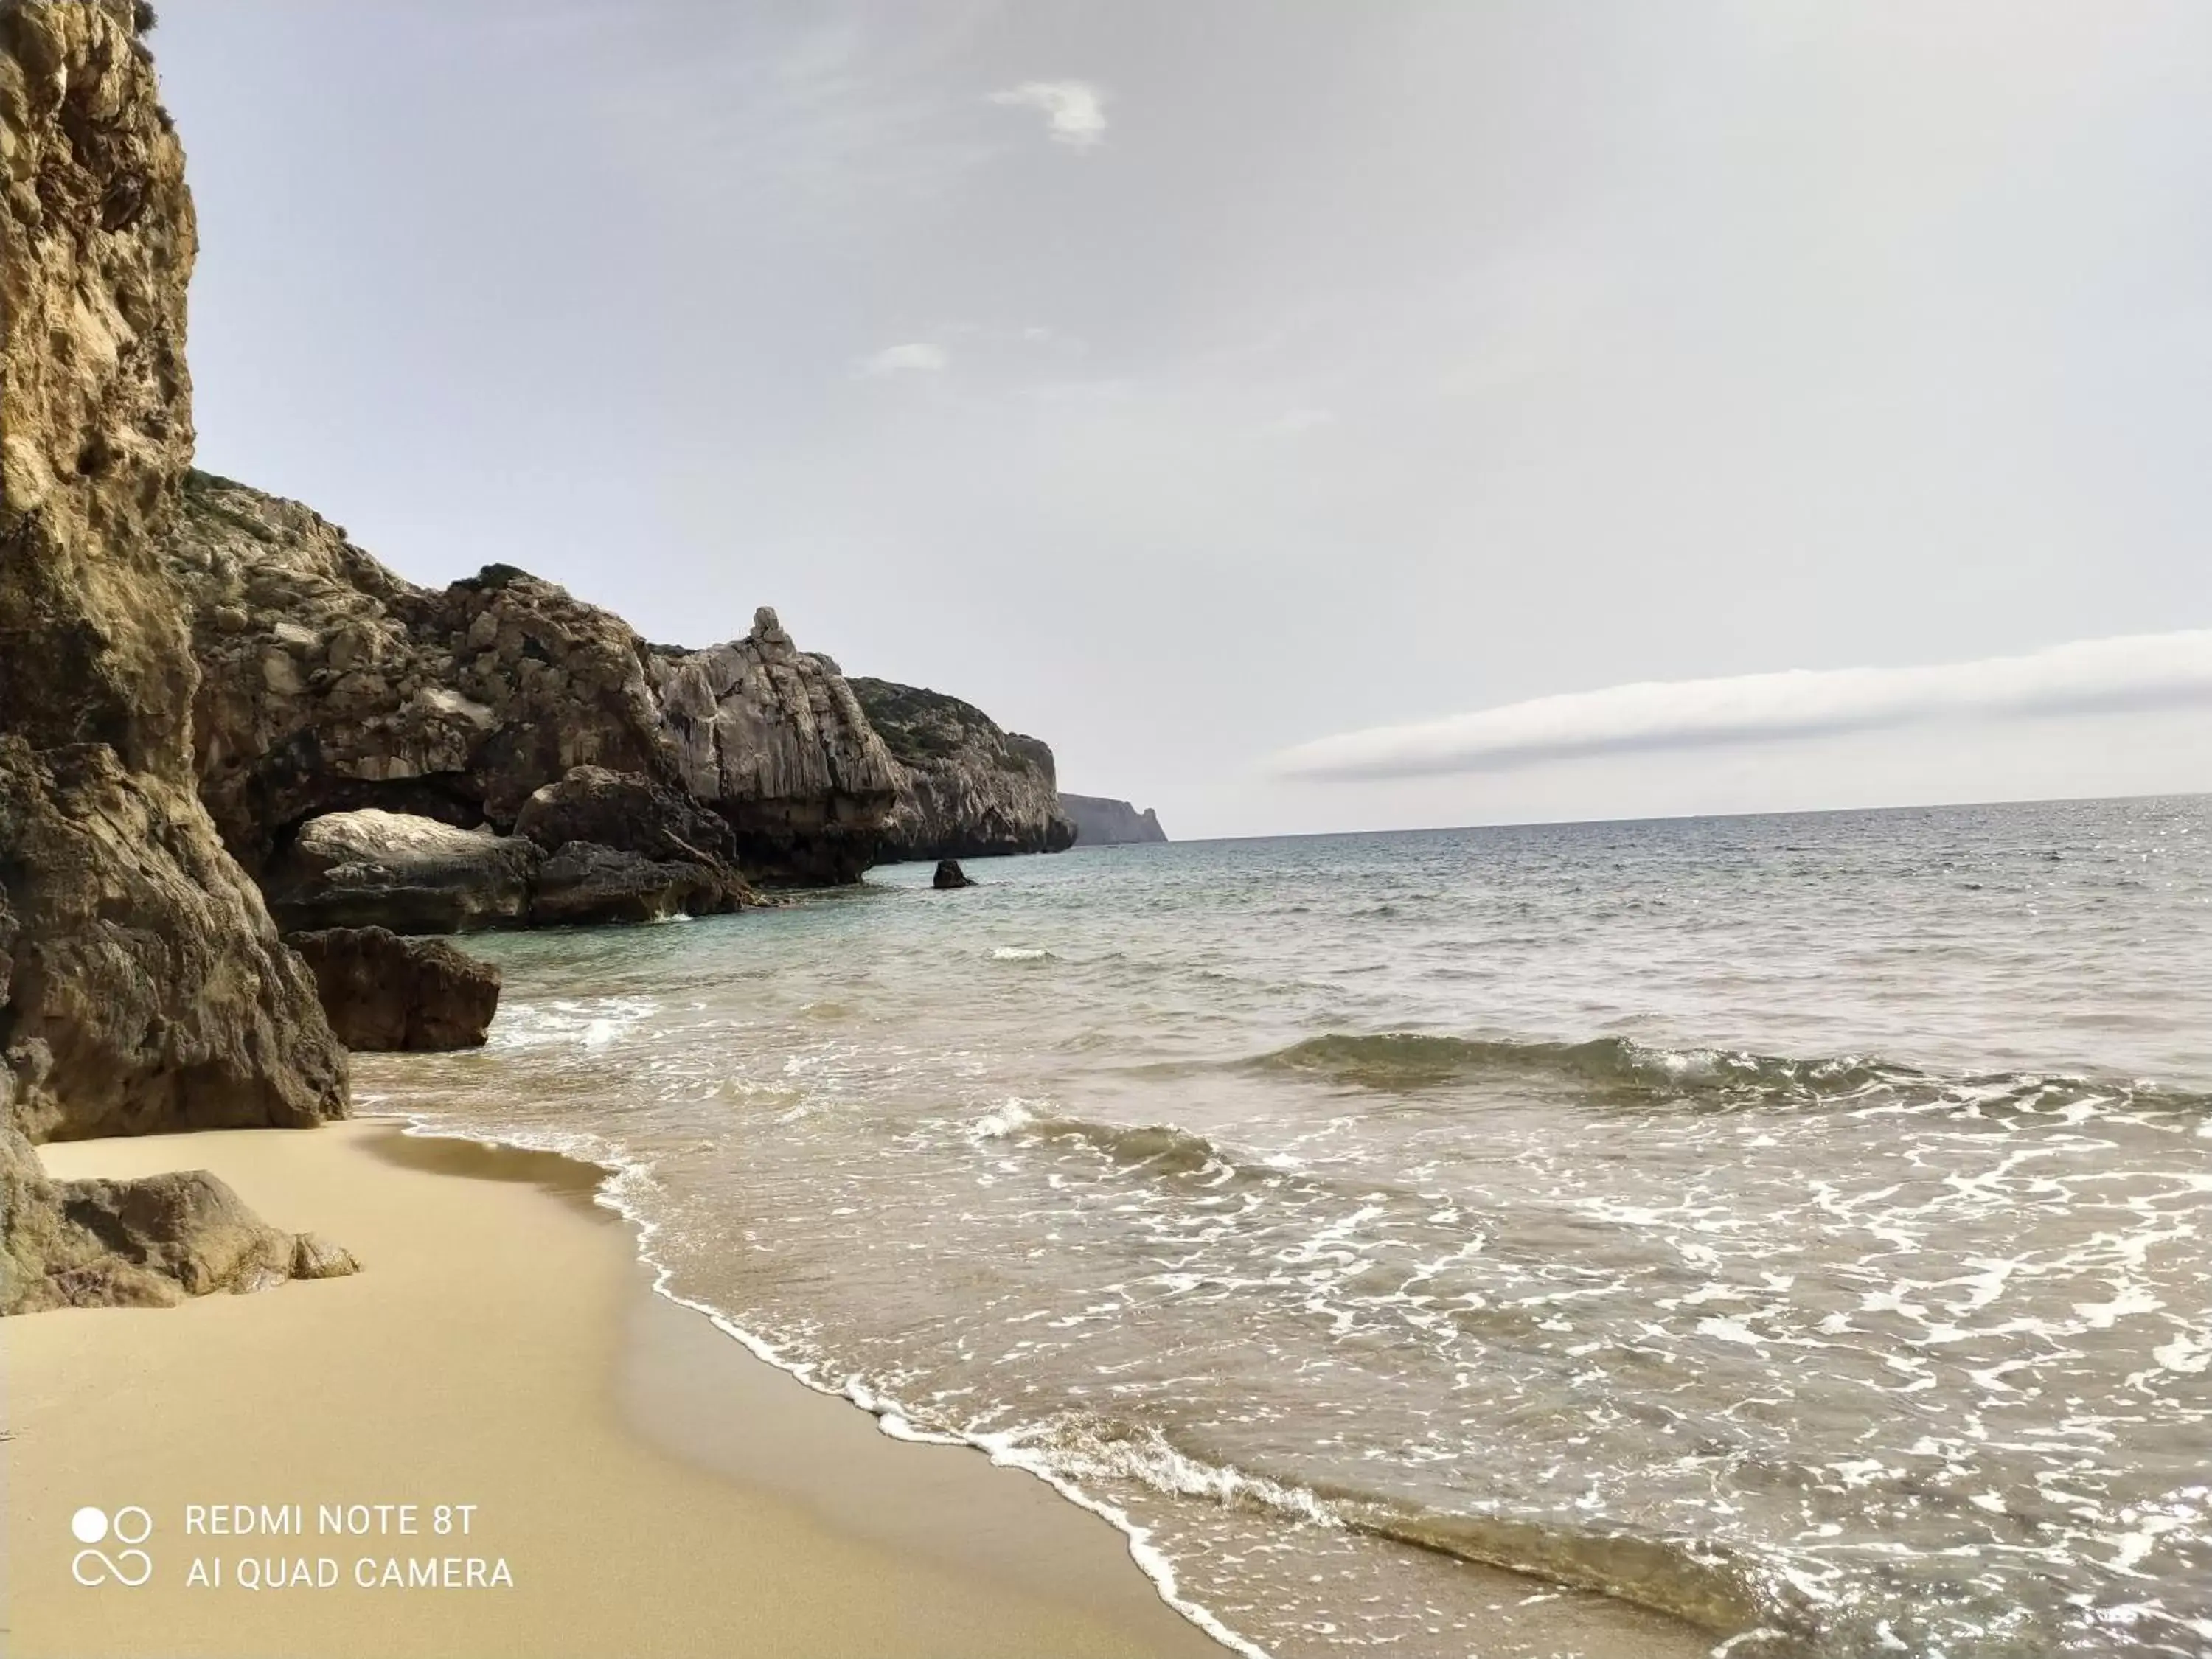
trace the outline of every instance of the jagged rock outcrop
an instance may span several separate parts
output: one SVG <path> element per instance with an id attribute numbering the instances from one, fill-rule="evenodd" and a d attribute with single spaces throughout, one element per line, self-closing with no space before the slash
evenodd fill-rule
<path id="1" fill-rule="evenodd" d="M 130 4 L 111 0 L 0 3 L 0 1060 L 12 1121 L 33 1139 L 222 1126 L 308 1124 L 346 1111 L 346 1065 L 302 967 L 280 944 L 258 894 L 226 855 L 196 792 L 190 725 L 197 678 L 185 607 L 158 550 L 173 517 L 193 439 L 184 348 L 186 285 L 197 245 L 180 145 L 162 108 Z"/>
<path id="2" fill-rule="evenodd" d="M 286 935 L 314 975 L 325 1012 L 341 1042 L 356 1051 L 446 1051 L 482 1046 L 496 1009 L 502 981 L 499 969 L 439 940 L 400 937 L 380 927 L 320 930 Z"/>
<path id="3" fill-rule="evenodd" d="M 44 1175 L 34 1150 L 17 1130 L 0 1121 L 0 1314 L 11 1315 L 59 1307 L 163 1306 L 218 1291 L 247 1293 L 295 1278 L 329 1278 L 356 1272 L 359 1266 L 349 1254 L 315 1235 L 287 1233 L 261 1223 L 227 1184 L 206 1170 L 179 1172 L 125 1181 L 88 1180 L 54 1182 Z"/>
<path id="4" fill-rule="evenodd" d="M 1074 824 L 1076 845 L 1164 842 L 1168 840 L 1152 809 L 1145 809 L 1140 814 L 1129 801 L 1061 793 L 1059 804 Z"/>
<path id="5" fill-rule="evenodd" d="M 884 830 L 877 860 L 882 863 L 1060 851 L 1073 843 L 1074 827 L 1060 808 L 1051 750 L 1039 739 L 1005 731 L 976 707 L 939 692 L 856 676 L 848 682 L 866 715 L 902 770 L 897 801 Z"/>
<path id="6" fill-rule="evenodd" d="M 947 859 L 939 862 L 933 873 L 932 884 L 934 890 L 953 890 L 975 885 L 975 880 L 966 875 L 957 860 Z"/>
<path id="7" fill-rule="evenodd" d="M 206 474 L 192 475 L 168 550 L 170 568 L 193 600 L 193 645 L 204 672 L 194 716 L 201 791 L 233 852 L 257 874 L 268 870 L 299 825 L 321 814 L 369 806 L 508 832 L 531 795 L 580 764 L 635 775 L 709 806 L 727 823 L 738 863 L 757 878 L 787 883 L 850 881 L 872 860 L 876 836 L 895 800 L 899 775 L 833 662 L 798 650 L 770 609 L 761 609 L 745 638 L 700 651 L 647 644 L 618 617 L 514 568 L 496 565 L 436 592 L 404 582 L 309 509 Z"/>

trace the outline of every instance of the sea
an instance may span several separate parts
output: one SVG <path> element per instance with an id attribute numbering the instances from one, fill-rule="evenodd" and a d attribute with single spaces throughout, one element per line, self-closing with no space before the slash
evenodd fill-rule
<path id="1" fill-rule="evenodd" d="M 1539 1596 L 1601 1594 L 1685 1619 L 1735 1656 L 2212 1655 L 2212 798 L 2193 797 L 1199 842 L 972 862 L 973 889 L 937 893 L 918 864 L 784 907 L 678 924 L 471 939 L 505 970 L 504 1000 L 487 1047 L 461 1055 L 361 1057 L 362 1107 L 410 1114 L 423 1131 L 558 1149 L 599 1162 L 663 1287 L 779 1365 L 876 1413 L 889 1433 L 971 1443 L 1112 1519 L 1167 1598 L 1238 1651 L 1286 1658 L 1474 1652 L 1504 1565 Z"/>

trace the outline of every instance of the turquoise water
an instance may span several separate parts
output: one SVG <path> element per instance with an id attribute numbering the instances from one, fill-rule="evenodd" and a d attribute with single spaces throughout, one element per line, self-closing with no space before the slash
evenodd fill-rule
<path id="1" fill-rule="evenodd" d="M 1195 843 L 975 863 L 979 888 L 938 895 L 913 866 L 791 908 L 652 928 L 483 938 L 507 978 L 492 1044 L 466 1056 L 362 1058 L 361 1091 L 444 1128 L 568 1147 L 606 1160 L 673 1292 L 716 1310 L 786 1364 L 879 1411 L 895 1430 L 971 1439 L 1116 1516 L 1165 1588 L 1252 1651 L 1465 1653 L 1498 1583 L 1459 1561 L 1498 1562 L 1697 1620 L 1739 1654 L 2203 1655 L 2212 1642 L 2212 799 L 2190 799 Z"/>

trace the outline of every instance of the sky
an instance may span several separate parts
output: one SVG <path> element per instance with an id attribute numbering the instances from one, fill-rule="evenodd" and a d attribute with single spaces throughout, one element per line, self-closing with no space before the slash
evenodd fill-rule
<path id="1" fill-rule="evenodd" d="M 846 669 L 952 692 L 1054 746 L 1063 787 L 1152 805 L 1176 837 L 2212 789 L 2212 7 L 2183 3 L 1545 0 L 693 3 L 686 0 L 164 0 L 154 46 L 202 223 L 190 337 L 202 465 L 311 505 L 408 578 L 441 584 L 496 560 L 556 580 L 659 640 L 697 645 L 743 634 L 757 604 Z"/>

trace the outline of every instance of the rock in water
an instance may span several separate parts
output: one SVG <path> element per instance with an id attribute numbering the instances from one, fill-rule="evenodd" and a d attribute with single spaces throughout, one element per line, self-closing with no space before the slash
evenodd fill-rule
<path id="1" fill-rule="evenodd" d="M 497 1007 L 501 982 L 500 969 L 439 940 L 401 938 L 381 927 L 327 929 L 287 935 L 286 942 L 299 952 L 314 975 L 325 1011 L 340 1040 L 350 1049 L 366 1051 L 444 1051 L 481 1046 Z"/>
<path id="2" fill-rule="evenodd" d="M 33 1149 L 18 1131 L 0 1125 L 0 1314 L 25 1313 L 58 1307 L 163 1306 L 218 1291 L 247 1292 L 272 1286 L 293 1277 L 326 1278 L 358 1271 L 352 1255 L 314 1235 L 286 1233 L 261 1223 L 226 1183 L 207 1171 L 186 1171 L 124 1181 L 52 1181 L 45 1176 Z"/>
<path id="3" fill-rule="evenodd" d="M 647 644 L 620 618 L 514 567 L 494 566 L 437 592 L 404 582 L 309 509 L 208 474 L 191 474 L 167 552 L 169 568 L 193 600 L 193 644 L 204 672 L 194 723 L 201 789 L 231 849 L 259 874 L 299 824 L 322 814 L 370 806 L 509 831 L 532 794 L 580 766 L 631 775 L 692 799 L 723 819 L 735 861 L 760 878 L 793 883 L 857 879 L 895 798 L 899 774 L 833 662 L 798 650 L 770 609 L 759 610 L 745 638 L 699 651 Z"/>
<path id="4" fill-rule="evenodd" d="M 287 929 L 386 927 L 404 933 L 449 933 L 522 922 L 544 853 L 528 839 L 497 836 L 487 828 L 460 830 L 432 818 L 370 808 L 325 815 L 308 822 L 265 879 L 270 908 Z"/>
<path id="5" fill-rule="evenodd" d="M 973 886 L 977 884 L 966 875 L 957 862 L 949 859 L 939 861 L 936 867 L 933 879 L 933 888 L 939 890 L 954 890 Z"/>
<path id="6" fill-rule="evenodd" d="M 516 830 L 551 854 L 539 871 L 529 917 L 533 925 L 641 921 L 730 912 L 754 896 L 732 862 L 735 839 L 726 823 L 683 793 L 635 774 L 621 774 L 594 767 L 577 767 L 532 794 L 516 818 Z"/>
<path id="7" fill-rule="evenodd" d="M 540 866 L 528 916 L 533 926 L 649 922 L 680 916 L 718 914 L 736 909 L 744 886 L 734 872 L 693 861 L 663 861 L 579 840 L 568 843 Z"/>
<path id="8" fill-rule="evenodd" d="M 896 803 L 884 828 L 878 857 L 883 862 L 1062 851 L 1073 842 L 1075 828 L 1059 807 L 1053 751 L 1039 739 L 1006 732 L 975 706 L 937 692 L 857 676 L 849 681 L 852 690 L 902 772 Z"/>
<path id="9" fill-rule="evenodd" d="M 281 945 L 258 894 L 225 854 L 197 793 L 190 719 L 197 682 L 185 607 L 159 550 L 173 520 L 194 438 L 184 355 L 185 294 L 197 237 L 180 145 L 164 111 L 128 4 L 0 3 L 0 123 L 6 149 L 0 233 L 0 1071 L 8 1073 L 12 1120 L 33 1138 L 316 1121 L 346 1112 L 346 1065 L 302 967 Z"/>
<path id="10" fill-rule="evenodd" d="M 1154 843 L 1168 841 L 1153 810 L 1147 807 L 1140 814 L 1129 801 L 1062 793 L 1059 798 L 1060 805 L 1073 823 L 1076 845 Z"/>

